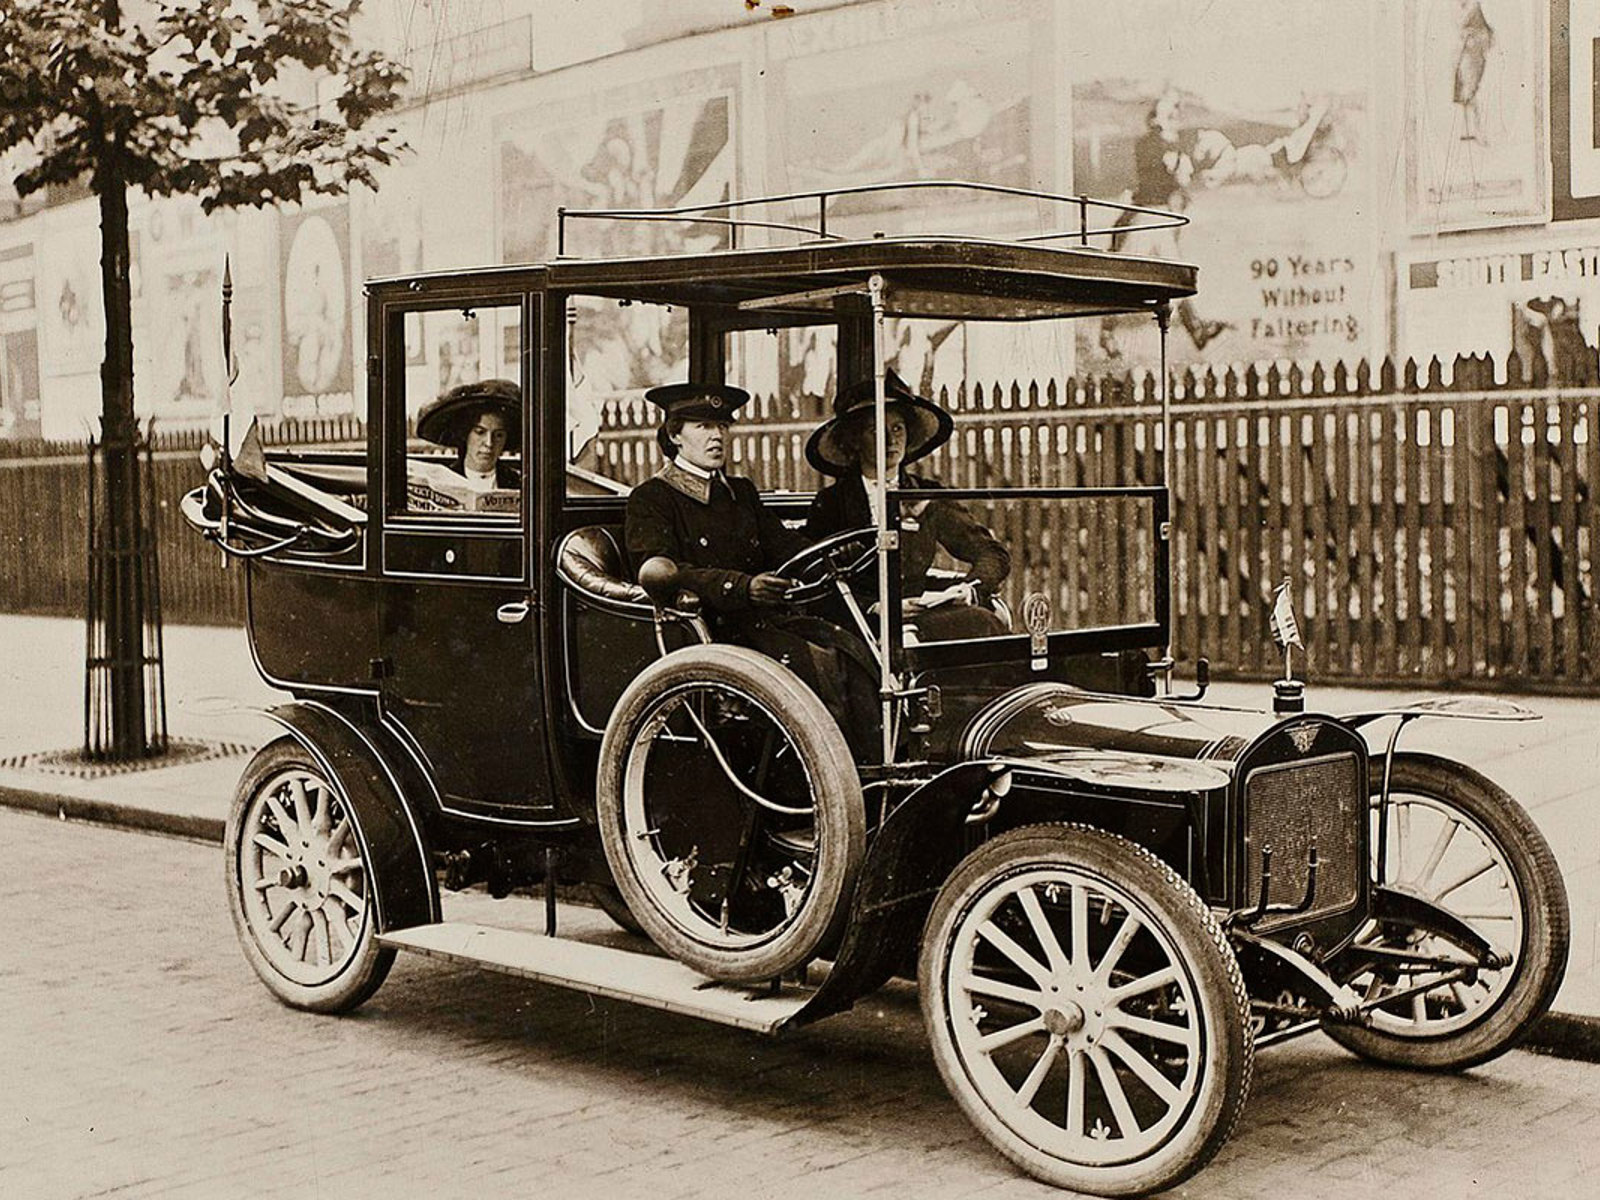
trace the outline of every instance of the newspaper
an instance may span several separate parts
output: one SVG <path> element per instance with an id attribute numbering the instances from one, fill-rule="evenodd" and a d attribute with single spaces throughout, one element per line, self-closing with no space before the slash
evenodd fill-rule
<path id="1" fill-rule="evenodd" d="M 478 492 L 468 486 L 462 476 L 443 463 L 410 461 L 407 465 L 407 511 L 426 511 L 516 513 L 520 512 L 520 490 L 496 488 Z"/>

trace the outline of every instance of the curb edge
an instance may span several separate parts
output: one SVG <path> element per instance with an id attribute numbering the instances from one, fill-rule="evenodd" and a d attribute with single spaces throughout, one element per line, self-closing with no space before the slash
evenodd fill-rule
<path id="1" fill-rule="evenodd" d="M 66 821 L 79 821 L 220 845 L 224 832 L 224 822 L 217 818 L 161 812 L 149 809 L 80 797 L 22 789 L 0 784 L 0 806 L 32 812 Z"/>

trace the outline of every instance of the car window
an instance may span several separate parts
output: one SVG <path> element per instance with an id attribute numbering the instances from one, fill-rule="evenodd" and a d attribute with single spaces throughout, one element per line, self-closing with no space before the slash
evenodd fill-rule
<path id="1" fill-rule="evenodd" d="M 437 514 L 519 513 L 521 506 L 524 432 L 529 411 L 519 383 L 525 335 L 520 304 L 430 310 L 396 317 L 406 341 L 402 399 L 407 435 L 404 459 L 405 487 L 391 490 L 391 503 L 398 512 Z"/>
<path id="2" fill-rule="evenodd" d="M 688 371 L 688 318 L 682 307 L 604 297 L 576 296 L 566 299 L 565 354 L 567 377 L 565 418 L 568 495 L 591 495 L 624 490 L 654 474 L 663 459 L 654 441 L 651 408 L 643 396 L 652 387 L 685 379 Z"/>

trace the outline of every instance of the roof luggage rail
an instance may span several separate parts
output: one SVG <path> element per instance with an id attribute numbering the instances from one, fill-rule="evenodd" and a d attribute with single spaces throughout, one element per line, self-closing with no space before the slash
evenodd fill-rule
<path id="1" fill-rule="evenodd" d="M 557 257 L 567 258 L 567 220 L 572 219 L 654 222 L 683 222 L 718 226 L 728 229 L 729 249 L 738 250 L 740 229 L 761 229 L 801 234 L 809 240 L 832 241 L 851 240 L 829 229 L 829 202 L 840 197 L 920 189 L 953 189 L 1073 205 L 1077 211 L 1076 227 L 1000 240 L 1022 244 L 1071 238 L 1088 248 L 1091 238 L 1178 227 L 1189 224 L 1189 218 L 1177 212 L 1110 200 L 962 180 L 910 180 L 725 200 L 677 207 L 638 209 L 558 209 Z M 758 206 L 811 201 L 816 205 L 815 225 L 733 216 L 734 211 Z"/>

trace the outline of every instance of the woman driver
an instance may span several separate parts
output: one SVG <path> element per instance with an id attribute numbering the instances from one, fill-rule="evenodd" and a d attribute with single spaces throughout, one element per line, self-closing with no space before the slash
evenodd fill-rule
<path id="1" fill-rule="evenodd" d="M 905 616 L 922 641 L 980 638 L 1007 632 L 1002 622 L 984 603 L 1009 574 L 1010 556 L 1004 546 L 957 501 L 934 498 L 900 505 L 900 557 Z M 813 542 L 844 531 L 875 525 L 873 481 L 877 465 L 873 381 L 867 378 L 839 392 L 833 417 L 814 432 L 806 447 L 807 460 L 819 471 L 839 479 L 818 492 L 808 513 L 806 533 Z M 884 457 L 889 487 L 935 490 L 942 486 L 931 478 L 905 470 L 905 465 L 931 453 L 950 438 L 954 425 L 949 413 L 914 393 L 892 369 L 885 373 L 886 412 Z M 970 565 L 966 574 L 954 587 L 929 578 L 930 569 L 941 547 L 954 559 Z M 876 589 L 874 580 L 863 581 L 870 597 Z"/>

